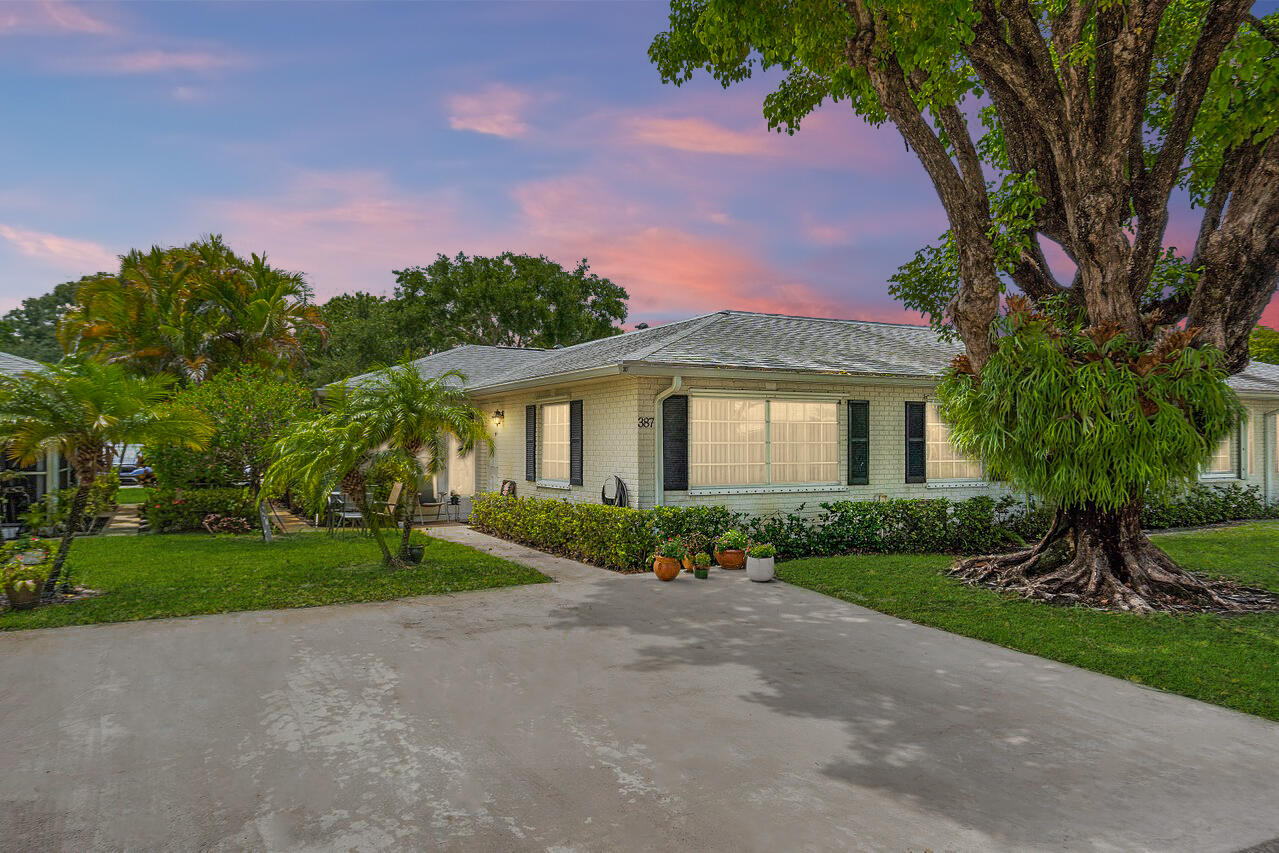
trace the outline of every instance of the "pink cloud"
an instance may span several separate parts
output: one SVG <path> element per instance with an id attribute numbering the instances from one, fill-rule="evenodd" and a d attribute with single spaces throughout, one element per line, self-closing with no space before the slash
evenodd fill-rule
<path id="1" fill-rule="evenodd" d="M 622 121 L 621 130 L 634 142 L 696 153 L 761 156 L 775 155 L 779 152 L 767 132 L 736 131 L 699 117 L 675 118 L 647 117 L 632 117 Z"/>
<path id="2" fill-rule="evenodd" d="M 0 12 L 0 35 L 8 33 L 71 33 L 95 35 L 105 35 L 117 32 L 117 28 L 106 21 L 91 15 L 78 6 L 55 0 L 44 0 L 44 2 L 7 4 Z"/>
<path id="3" fill-rule="evenodd" d="M 598 180 L 584 174 L 522 184 L 512 192 L 522 214 L 521 236 L 529 244 L 561 260 L 588 257 L 594 271 L 624 285 L 630 293 L 631 314 L 638 319 L 648 316 L 677 317 L 726 308 L 793 314 L 901 321 L 906 313 L 898 309 L 864 308 L 832 297 L 804 281 L 775 267 L 748 247 L 748 241 L 704 237 L 669 223 L 669 215 L 617 198 Z"/>
<path id="4" fill-rule="evenodd" d="M 50 233 L 0 224 L 0 237 L 8 241 L 21 254 L 41 262 L 61 272 L 71 275 L 78 275 L 114 270 L 118 265 L 118 257 L 102 245 L 94 242 L 65 237 Z"/>
<path id="5" fill-rule="evenodd" d="M 182 51 L 150 49 L 95 56 L 77 57 L 64 63 L 65 70 L 124 75 L 175 72 L 176 71 L 204 73 L 243 66 L 247 64 L 243 57 L 220 51 L 208 50 Z"/>
<path id="6" fill-rule="evenodd" d="M 528 94 L 503 84 L 494 83 L 477 92 L 468 94 L 455 94 L 447 99 L 450 127 L 455 130 L 469 131 L 507 138 L 524 136 L 530 128 L 523 118 L 523 113 L 532 100 Z"/>

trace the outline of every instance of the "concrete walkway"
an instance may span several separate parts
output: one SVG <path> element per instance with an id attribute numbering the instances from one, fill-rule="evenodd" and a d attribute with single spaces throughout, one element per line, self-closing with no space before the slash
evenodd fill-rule
<path id="1" fill-rule="evenodd" d="M 794 587 L 750 584 L 737 572 L 661 584 L 651 575 L 621 576 L 496 542 L 459 527 L 436 533 L 529 561 L 559 578 L 554 584 L 370 604 L 24 632 L 0 636 L 0 849 L 540 850 L 1237 850 L 1279 838 L 1279 725 L 893 619 Z"/>

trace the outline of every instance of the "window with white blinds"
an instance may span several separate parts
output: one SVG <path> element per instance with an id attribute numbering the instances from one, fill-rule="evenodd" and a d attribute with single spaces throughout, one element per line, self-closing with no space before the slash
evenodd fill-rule
<path id="1" fill-rule="evenodd" d="M 541 451 L 542 455 L 541 480 L 569 482 L 570 476 L 570 404 L 568 402 L 542 405 L 542 430 Z"/>
<path id="2" fill-rule="evenodd" d="M 926 480 L 971 479 L 982 479 L 983 473 L 980 461 L 971 459 L 959 453 L 950 442 L 950 428 L 941 418 L 934 403 L 926 403 Z"/>
<path id="3" fill-rule="evenodd" d="M 838 482 L 838 432 L 836 403 L 732 398 L 689 397 L 689 486 L 695 488 L 781 484 L 823 484 Z"/>
<path id="4" fill-rule="evenodd" d="M 1239 468 L 1238 463 L 1238 429 L 1236 429 L 1220 443 L 1204 470 L 1204 475 L 1225 476 L 1237 476 Z"/>
<path id="5" fill-rule="evenodd" d="M 835 403 L 787 401 L 774 400 L 769 402 L 771 482 L 777 484 L 797 484 L 832 483 L 838 480 L 838 441 L 837 408 Z"/>

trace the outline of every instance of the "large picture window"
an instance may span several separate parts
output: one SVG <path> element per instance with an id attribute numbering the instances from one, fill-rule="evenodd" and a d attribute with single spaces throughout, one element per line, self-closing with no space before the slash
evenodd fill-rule
<path id="1" fill-rule="evenodd" d="M 838 449 L 837 403 L 733 398 L 691 397 L 689 401 L 689 487 L 694 488 L 737 486 L 827 484 L 838 482 Z"/>
<path id="2" fill-rule="evenodd" d="M 549 404 L 542 406 L 541 478 L 545 480 L 569 482 L 570 476 L 570 404 L 566 403 Z"/>
<path id="3" fill-rule="evenodd" d="M 983 475 L 981 462 L 961 455 L 950 442 L 950 427 L 942 420 L 934 403 L 926 403 L 926 480 L 981 479 Z"/>

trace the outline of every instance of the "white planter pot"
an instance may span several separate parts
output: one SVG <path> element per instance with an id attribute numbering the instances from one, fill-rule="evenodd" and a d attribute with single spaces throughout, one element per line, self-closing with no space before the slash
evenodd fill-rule
<path id="1" fill-rule="evenodd" d="M 749 579 L 756 582 L 767 582 L 774 579 L 774 557 L 760 558 L 747 555 L 746 572 Z"/>

